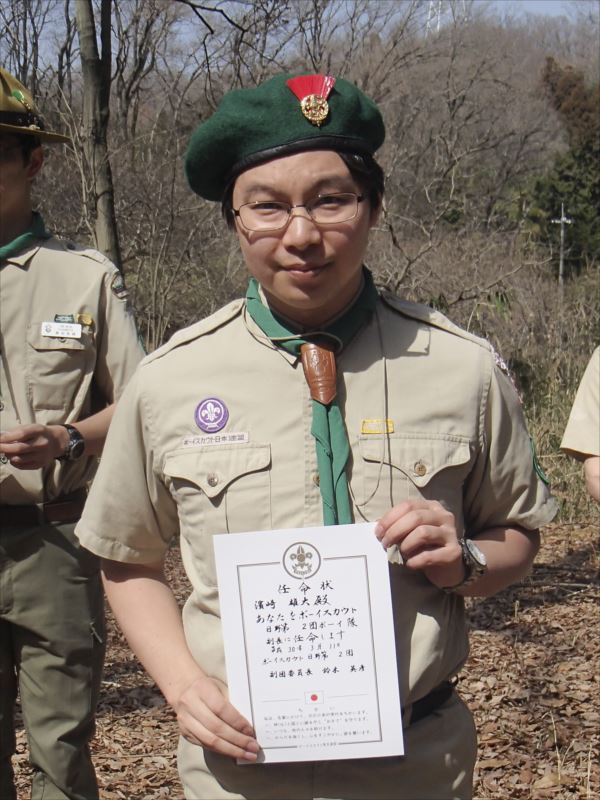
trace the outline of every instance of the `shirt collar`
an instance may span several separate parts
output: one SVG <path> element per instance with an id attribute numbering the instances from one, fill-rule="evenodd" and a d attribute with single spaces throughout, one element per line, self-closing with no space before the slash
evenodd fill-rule
<path id="1" fill-rule="evenodd" d="M 42 243 L 38 240 L 34 243 L 33 243 L 15 255 L 10 256 L 3 260 L 3 263 L 10 263 L 24 268 L 28 267 L 30 261 L 40 248 Z"/>

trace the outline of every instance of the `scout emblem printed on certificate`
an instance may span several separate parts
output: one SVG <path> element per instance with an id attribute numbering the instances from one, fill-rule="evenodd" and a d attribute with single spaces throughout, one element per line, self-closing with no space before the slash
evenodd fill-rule
<path id="1" fill-rule="evenodd" d="M 253 725 L 262 751 L 258 760 L 265 763 L 403 755 L 402 718 L 397 676 L 393 621 L 387 557 L 373 533 L 374 523 L 221 535 L 213 536 L 220 600 L 230 701 Z"/>

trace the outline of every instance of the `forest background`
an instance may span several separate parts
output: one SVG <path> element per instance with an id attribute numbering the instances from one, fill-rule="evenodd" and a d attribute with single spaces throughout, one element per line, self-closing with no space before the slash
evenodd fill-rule
<path id="1" fill-rule="evenodd" d="M 210 115 L 227 89 L 254 85 L 281 70 L 326 72 L 352 79 L 381 105 L 388 135 L 379 157 L 387 178 L 385 212 L 372 238 L 368 261 L 379 283 L 407 298 L 434 305 L 460 325 L 490 340 L 509 366 L 519 387 L 540 462 L 561 505 L 559 522 L 544 529 L 543 546 L 531 577 L 495 597 L 470 603 L 471 655 L 459 688 L 475 714 L 480 742 L 474 789 L 477 800 L 526 799 L 589 800 L 600 792 L 598 686 L 599 642 L 590 632 L 598 625 L 598 508 L 586 497 L 580 466 L 558 451 L 578 382 L 600 335 L 600 118 L 600 4 L 595 0 L 570 0 L 562 18 L 514 13 L 517 3 L 457 0 L 0 0 L 0 62 L 33 91 L 50 127 L 68 132 L 74 144 L 46 148 L 47 163 L 36 185 L 37 203 L 49 227 L 62 236 L 91 244 L 108 253 L 124 271 L 140 331 L 150 351 L 178 330 L 244 293 L 247 279 L 235 239 L 228 233 L 217 208 L 190 193 L 181 165 L 191 130 Z M 109 614 L 109 646 L 93 752 L 105 799 L 181 797 L 175 762 L 177 726 L 172 713 L 127 646 Z M 28 795 L 30 775 L 23 727 L 17 733 L 16 773 L 20 795 Z M 169 575 L 180 602 L 189 590 L 174 547 L 169 554 Z"/>
<path id="2" fill-rule="evenodd" d="M 277 72 L 319 71 L 353 80 L 382 107 L 388 135 L 379 157 L 386 174 L 385 212 L 372 240 L 368 261 L 379 283 L 407 298 L 435 306 L 467 329 L 490 340 L 509 366 L 520 389 L 540 462 L 562 504 L 563 520 L 594 516 L 581 483 L 579 466 L 559 453 L 559 444 L 578 381 L 599 337 L 600 159 L 599 4 L 593 0 L 571 0 L 563 17 L 514 14 L 515 5 L 457 0 L 235 0 L 208 3 L 189 0 L 5 0 L 0 6 L 0 61 L 32 90 L 51 124 L 72 135 L 73 146 L 49 149 L 45 170 L 37 186 L 38 204 L 49 226 L 62 236 L 92 243 L 109 254 L 125 272 L 140 331 L 150 351 L 179 329 L 245 292 L 246 274 L 235 239 L 227 232 L 218 207 L 194 196 L 186 185 L 181 163 L 191 131 L 212 113 L 223 94 L 232 88 L 255 85 Z"/>

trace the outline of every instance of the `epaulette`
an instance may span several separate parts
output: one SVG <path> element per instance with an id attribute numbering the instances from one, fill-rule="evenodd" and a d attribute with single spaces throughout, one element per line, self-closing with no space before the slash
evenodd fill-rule
<path id="1" fill-rule="evenodd" d="M 49 241 L 60 245 L 64 251 L 75 253 L 79 256 L 83 256 L 91 259 L 98 263 L 105 265 L 113 265 L 109 258 L 104 254 L 93 248 L 79 244 L 69 239 L 57 236 L 53 236 Z"/>
<path id="2" fill-rule="evenodd" d="M 244 305 L 244 299 L 236 299 L 218 310 L 210 316 L 176 332 L 167 342 L 146 356 L 141 365 L 149 363 L 163 356 L 177 348 L 212 332 L 228 323 L 241 313 Z"/>
<path id="3" fill-rule="evenodd" d="M 488 341 L 465 330 L 454 323 L 440 312 L 426 305 L 403 300 L 390 292 L 382 292 L 380 296 L 382 300 L 387 306 L 409 318 L 422 322 L 477 344 L 489 352 L 493 352 L 493 348 Z"/>

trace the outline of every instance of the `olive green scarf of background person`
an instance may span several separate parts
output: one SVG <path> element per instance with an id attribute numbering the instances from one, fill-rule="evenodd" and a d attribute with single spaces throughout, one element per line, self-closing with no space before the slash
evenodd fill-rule
<path id="1" fill-rule="evenodd" d="M 338 402 L 336 398 L 327 406 L 316 400 L 312 399 L 312 425 L 311 432 L 315 440 L 319 479 L 325 525 L 345 524 L 353 521 L 347 478 L 345 470 L 350 451 L 347 433 Z M 301 346 L 313 338 L 331 337 L 344 347 L 368 321 L 374 312 L 378 296 L 371 274 L 367 269 L 363 269 L 364 284 L 361 292 L 350 308 L 327 328 L 313 332 L 298 333 L 292 330 L 263 303 L 260 297 L 258 283 L 254 278 L 250 281 L 246 297 L 248 313 L 265 334 L 278 346 L 299 357 Z"/>

